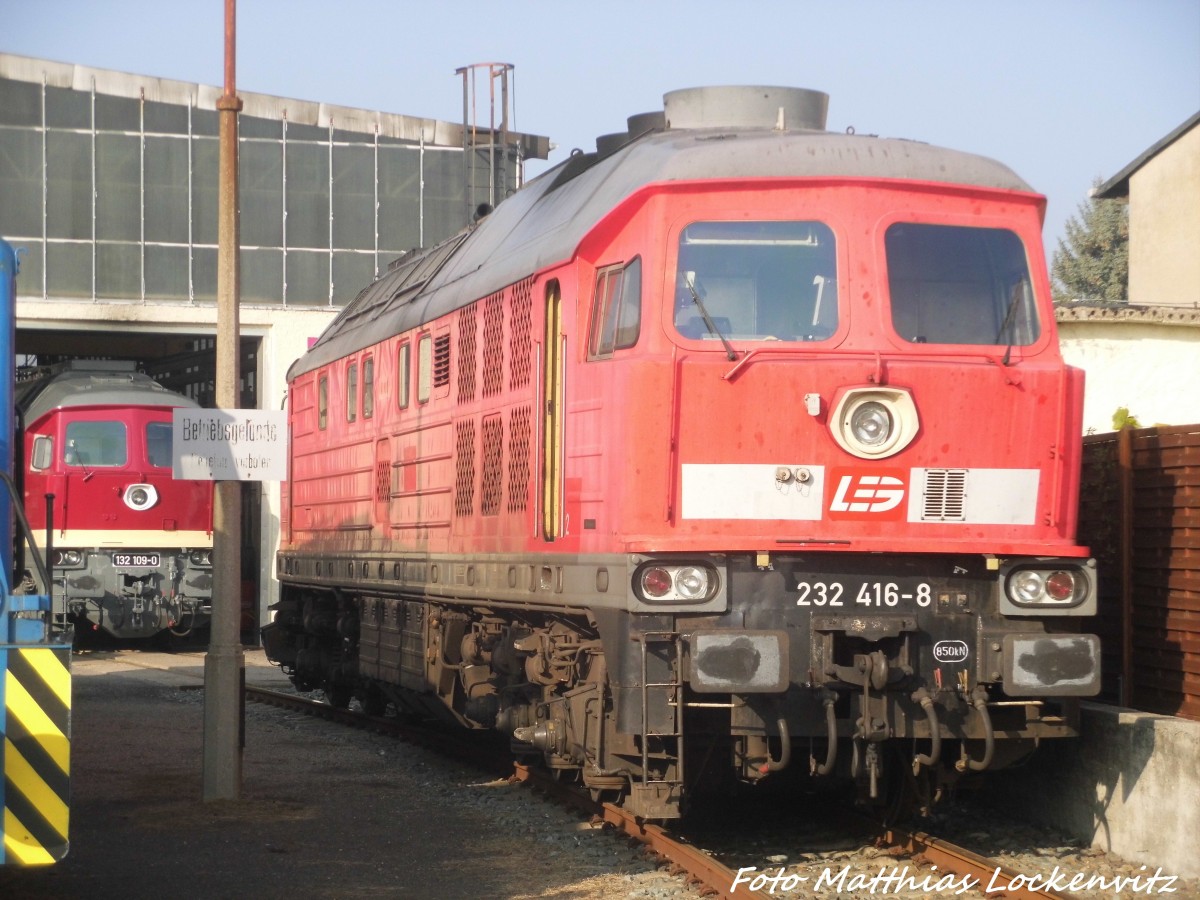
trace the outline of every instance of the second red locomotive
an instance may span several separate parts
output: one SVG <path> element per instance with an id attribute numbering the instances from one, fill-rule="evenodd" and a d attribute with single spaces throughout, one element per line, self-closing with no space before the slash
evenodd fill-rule
<path id="1" fill-rule="evenodd" d="M 212 568 L 212 483 L 174 480 L 172 476 L 172 409 L 198 405 L 158 384 L 127 361 L 78 360 L 57 365 L 22 379 L 17 387 L 27 515 L 37 535 L 45 535 L 57 602 L 64 618 L 80 632 L 99 631 L 120 639 L 153 637 L 164 632 L 181 636 L 208 625 L 211 614 Z"/>
<path id="2" fill-rule="evenodd" d="M 630 118 L 629 132 L 540 176 L 454 239 L 404 257 L 349 305 L 288 376 L 292 448 L 277 569 L 282 594 L 263 644 L 300 687 L 323 687 L 333 702 L 442 712 L 465 726 L 503 729 L 518 750 L 653 819 L 678 816 L 689 793 L 713 780 L 756 781 L 787 770 L 850 776 L 875 803 L 911 787 L 928 801 L 947 780 L 1023 758 L 1040 740 L 1077 734 L 1077 698 L 1098 690 L 1099 641 L 1077 627 L 1096 607 L 1096 570 L 1075 537 L 1083 378 L 1060 357 L 1040 232 L 1045 200 L 1000 163 L 914 142 L 824 131 L 825 94 L 765 87 L 691 89 L 666 95 L 664 112 Z"/>

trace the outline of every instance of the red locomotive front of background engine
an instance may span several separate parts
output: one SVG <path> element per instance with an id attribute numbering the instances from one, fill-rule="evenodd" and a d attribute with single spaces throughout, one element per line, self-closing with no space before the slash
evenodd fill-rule
<path id="1" fill-rule="evenodd" d="M 72 361 L 20 381 L 17 392 L 21 420 L 26 510 L 32 528 L 43 542 L 55 584 L 56 606 L 78 631 L 98 630 L 117 638 L 147 638 L 165 631 L 181 636 L 208 624 L 211 615 L 212 549 L 212 483 L 176 480 L 172 477 L 172 409 L 198 405 L 187 398 L 167 390 L 126 362 Z"/>
<path id="2" fill-rule="evenodd" d="M 1099 643 L 1076 626 L 1096 608 L 1096 568 L 1075 536 L 1083 380 L 1059 353 L 1039 230 L 1045 201 L 1000 164 L 915 143 L 825 132 L 806 119 L 814 93 L 766 88 L 668 93 L 664 120 L 611 153 L 577 156 L 520 190 L 469 231 L 399 261 L 345 310 L 290 374 L 291 463 L 277 571 L 283 594 L 263 643 L 302 687 L 324 687 L 333 702 L 443 710 L 467 726 L 498 728 L 597 792 L 617 792 L 638 815 L 669 818 L 702 779 L 692 761 L 727 758 L 732 774 L 750 782 L 787 769 L 796 739 L 816 749 L 812 772 L 849 774 L 877 802 L 889 780 L 917 786 L 927 800 L 942 781 L 1021 758 L 1042 738 L 1074 735 L 1077 697 L 1098 690 Z"/>

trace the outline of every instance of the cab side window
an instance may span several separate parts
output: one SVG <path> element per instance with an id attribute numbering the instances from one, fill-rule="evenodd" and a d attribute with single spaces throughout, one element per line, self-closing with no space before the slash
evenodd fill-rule
<path id="1" fill-rule="evenodd" d="M 636 345 L 640 332 L 641 304 L 641 258 L 636 258 L 625 264 L 605 267 L 598 271 L 592 311 L 591 332 L 589 339 L 589 359 L 602 359 L 612 357 L 614 350 L 625 349 Z"/>
<path id="2" fill-rule="evenodd" d="M 396 368 L 397 378 L 397 388 L 396 392 L 398 407 L 403 410 L 409 406 L 411 373 L 410 364 L 410 344 L 406 342 L 399 346 L 397 353 L 397 364 Z"/>
<path id="3" fill-rule="evenodd" d="M 367 356 L 363 361 L 362 409 L 362 414 L 364 419 L 372 418 L 374 403 L 374 373 L 373 356 Z"/>

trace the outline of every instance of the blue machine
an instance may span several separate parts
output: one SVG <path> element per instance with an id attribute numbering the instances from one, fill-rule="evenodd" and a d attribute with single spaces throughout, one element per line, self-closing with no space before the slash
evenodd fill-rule
<path id="1" fill-rule="evenodd" d="M 0 865 L 38 865 L 52 863 L 64 857 L 68 849 L 71 711 L 71 633 L 56 631 L 53 623 L 51 585 L 25 519 L 22 502 L 12 476 L 14 460 L 15 298 L 17 259 L 12 246 L 0 238 L 0 528 L 0 770 L 0 806 L 4 811 L 0 829 Z M 22 544 L 45 593 L 17 593 L 22 578 L 14 572 L 14 528 L 22 533 Z"/>

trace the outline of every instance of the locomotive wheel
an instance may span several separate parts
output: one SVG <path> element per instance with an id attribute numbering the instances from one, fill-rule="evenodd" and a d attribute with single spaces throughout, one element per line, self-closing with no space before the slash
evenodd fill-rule
<path id="1" fill-rule="evenodd" d="M 387 706 L 387 699 L 377 687 L 371 687 L 366 690 L 359 699 L 364 713 L 371 716 L 380 717 L 385 714 Z"/>
<path id="2" fill-rule="evenodd" d="M 330 684 L 325 686 L 324 690 L 326 698 L 330 705 L 336 708 L 343 709 L 348 708 L 352 695 L 352 690 L 349 686 L 338 684 Z"/>

